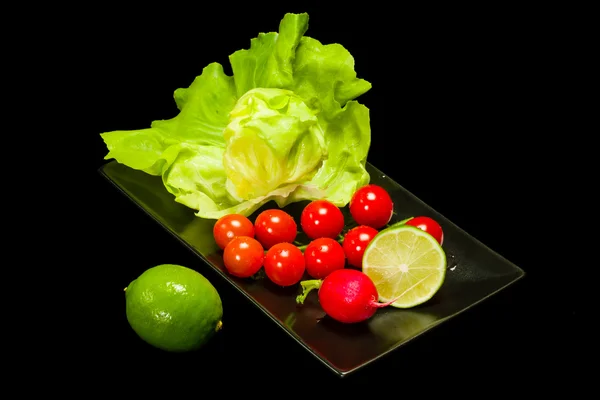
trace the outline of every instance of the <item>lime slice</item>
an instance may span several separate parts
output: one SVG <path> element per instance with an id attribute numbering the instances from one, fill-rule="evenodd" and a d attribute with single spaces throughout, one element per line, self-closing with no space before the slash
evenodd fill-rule
<path id="1" fill-rule="evenodd" d="M 445 252 L 439 243 L 429 234 L 416 227 L 405 225 L 396 225 L 385 229 L 379 232 L 368 245 L 363 256 L 363 272 L 370 277 L 376 286 L 379 294 L 379 301 L 388 302 L 397 298 L 391 306 L 399 308 L 410 308 L 421 304 L 431 299 L 440 288 L 444 282 L 447 264 Z"/>

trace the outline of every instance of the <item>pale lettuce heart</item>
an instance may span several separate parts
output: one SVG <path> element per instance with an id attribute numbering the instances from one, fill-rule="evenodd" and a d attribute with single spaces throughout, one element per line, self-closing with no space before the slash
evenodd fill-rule
<path id="1" fill-rule="evenodd" d="M 286 185 L 307 182 L 314 176 L 327 154 L 324 135 L 317 118 L 305 104 L 302 99 L 289 90 L 269 88 L 252 89 L 243 95 L 230 113 L 230 121 L 223 133 L 226 144 L 223 163 L 228 179 L 227 186 L 230 192 L 239 199 L 248 200 L 253 198 L 265 196 L 276 189 Z"/>

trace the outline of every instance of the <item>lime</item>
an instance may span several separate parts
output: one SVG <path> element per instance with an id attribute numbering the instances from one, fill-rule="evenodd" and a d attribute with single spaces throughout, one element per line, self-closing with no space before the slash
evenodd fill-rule
<path id="1" fill-rule="evenodd" d="M 429 300 L 440 288 L 444 282 L 447 264 L 444 250 L 434 237 L 420 229 L 409 225 L 394 225 L 379 232 L 371 241 L 367 247 L 363 256 L 363 272 L 371 278 L 379 292 L 379 301 L 388 302 L 397 298 L 391 306 L 399 308 L 410 308 L 421 304 Z"/>
<path id="2" fill-rule="evenodd" d="M 137 335 L 149 344 L 166 351 L 181 352 L 199 349 L 221 328 L 223 311 L 221 299 L 216 289 L 206 278 L 196 271 L 179 265 L 163 264 L 146 270 L 125 289 L 126 303 L 126 314 L 128 322 Z"/>

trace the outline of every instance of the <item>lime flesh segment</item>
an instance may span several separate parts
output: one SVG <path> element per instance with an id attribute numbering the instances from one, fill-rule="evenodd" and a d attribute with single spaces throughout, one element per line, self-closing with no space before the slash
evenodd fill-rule
<path id="1" fill-rule="evenodd" d="M 363 272 L 371 278 L 379 292 L 379 301 L 386 302 L 398 298 L 391 306 L 399 308 L 410 308 L 424 303 L 432 298 L 441 287 L 445 279 L 447 263 L 445 252 L 440 244 L 429 234 L 416 227 L 405 225 L 392 226 L 379 232 L 368 245 L 363 256 Z"/>

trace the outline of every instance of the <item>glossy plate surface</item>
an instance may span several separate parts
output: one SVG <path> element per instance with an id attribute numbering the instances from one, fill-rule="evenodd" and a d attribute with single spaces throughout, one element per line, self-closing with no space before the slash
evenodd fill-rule
<path id="1" fill-rule="evenodd" d="M 299 291 L 298 285 L 285 289 L 277 287 L 266 280 L 239 279 L 228 275 L 223 265 L 221 254 L 212 237 L 213 220 L 204 220 L 195 216 L 192 210 L 174 201 L 173 196 L 166 191 L 160 177 L 151 176 L 112 161 L 100 167 L 100 173 L 157 222 L 189 248 L 312 354 L 338 375 L 343 376 L 410 342 L 413 338 L 446 321 L 496 293 L 524 276 L 523 271 L 459 228 L 373 166 L 367 162 L 367 169 L 371 176 L 371 183 L 378 184 L 388 190 L 394 202 L 395 210 L 391 223 L 413 216 L 426 215 L 438 220 L 444 231 L 444 246 L 448 261 L 448 269 L 445 282 L 439 292 L 426 304 L 410 310 L 390 308 L 381 309 L 368 321 L 355 325 L 343 325 L 326 317 L 318 304 L 316 291 L 311 292 L 302 306 L 296 306 L 295 298 Z M 299 223 L 300 213 L 306 202 L 289 205 L 286 209 Z M 263 209 L 277 206 L 270 203 L 250 216 L 251 222 Z M 343 210 L 347 222 L 352 221 L 346 206 Z M 308 242 L 300 234 L 298 240 Z M 355 225 L 346 225 L 346 230 Z"/>

